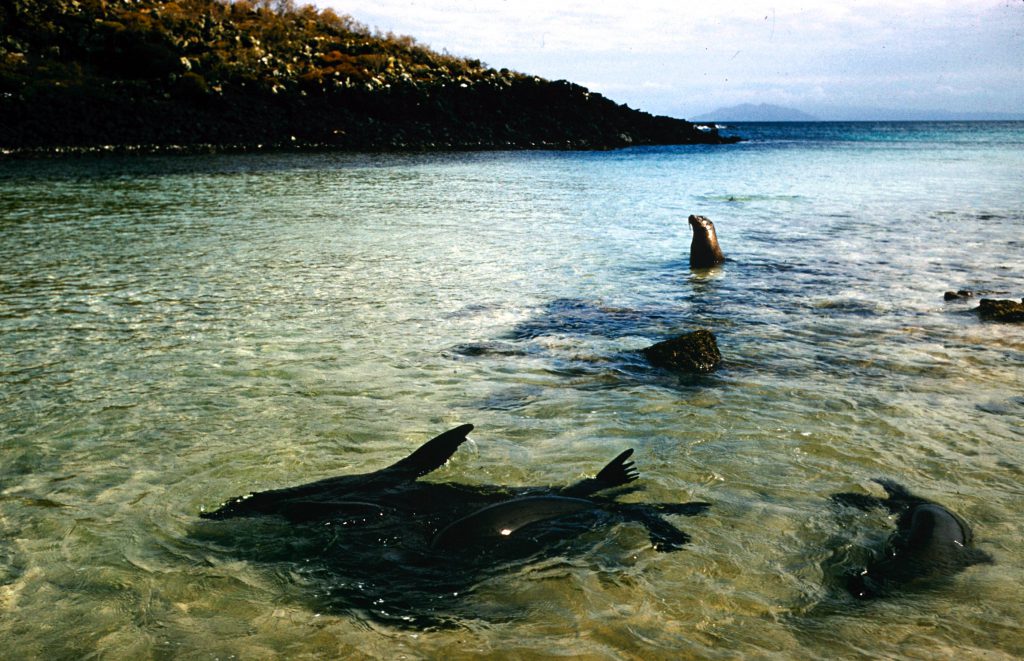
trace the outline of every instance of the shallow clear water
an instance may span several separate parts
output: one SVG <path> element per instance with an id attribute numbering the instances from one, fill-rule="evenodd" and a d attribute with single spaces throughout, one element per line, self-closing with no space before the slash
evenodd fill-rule
<path id="1" fill-rule="evenodd" d="M 943 291 L 963 288 L 1024 297 L 1024 123 L 745 125 L 735 129 L 752 140 L 736 146 L 638 149 L 600 153 L 504 153 L 391 156 L 272 154 L 0 161 L 0 642 L 11 658 L 157 658 L 478 657 L 692 658 L 1011 657 L 1024 655 L 1024 602 L 1020 600 L 1024 498 L 1024 326 L 980 322 L 968 302 L 944 303 Z M 623 501 L 711 501 L 706 515 L 671 520 L 693 537 L 681 552 L 657 553 L 640 527 L 627 522 L 596 530 L 565 553 L 496 569 L 450 605 L 454 628 L 397 627 L 365 612 L 321 608 L 324 590 L 345 590 L 345 578 L 308 570 L 309 549 L 288 554 L 287 528 L 218 528 L 195 515 L 236 494 L 383 468 L 437 433 L 463 422 L 475 423 L 474 441 L 428 479 L 473 484 L 566 484 L 593 473 L 625 447 L 634 447 L 644 489 Z M 881 544 L 894 524 L 882 513 L 849 512 L 828 503 L 834 491 L 881 492 L 870 478 L 888 476 L 964 515 L 995 562 L 879 602 L 857 603 L 834 583 L 835 566 Z M 637 349 L 702 326 L 715 332 L 726 363 L 715 375 L 684 379 L 647 367 Z M 689 213 L 714 219 L 728 262 L 708 273 L 688 269 Z"/>

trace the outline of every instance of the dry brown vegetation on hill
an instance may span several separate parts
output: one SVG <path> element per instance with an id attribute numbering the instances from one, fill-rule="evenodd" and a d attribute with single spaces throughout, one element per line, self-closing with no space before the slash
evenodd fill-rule
<path id="1" fill-rule="evenodd" d="M 717 134 L 698 131 L 690 123 L 634 111 L 565 81 L 551 82 L 429 49 L 410 37 L 374 32 L 351 17 L 283 0 L 221 2 L 217 0 L 9 0 L 0 9 L 0 148 L 19 149 L 112 145 L 325 146 L 353 149 L 527 148 L 604 148 L 634 144 L 664 144 L 720 141 Z"/>

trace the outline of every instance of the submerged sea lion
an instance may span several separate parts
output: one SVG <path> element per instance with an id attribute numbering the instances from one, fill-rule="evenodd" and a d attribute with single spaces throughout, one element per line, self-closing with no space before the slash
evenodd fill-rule
<path id="1" fill-rule="evenodd" d="M 585 553 L 594 542 L 594 532 L 621 522 L 643 525 L 655 551 L 678 551 L 690 537 L 664 517 L 670 515 L 694 516 L 708 509 L 708 503 L 621 503 L 614 497 L 637 489 L 630 486 L 640 476 L 631 460 L 633 449 L 623 451 L 594 476 L 565 486 L 514 487 L 417 480 L 442 465 L 466 439 L 472 425 L 462 425 L 431 440 L 403 460 L 375 472 L 329 478 L 298 486 L 254 493 L 231 499 L 215 510 L 200 512 L 200 518 L 218 521 L 216 526 L 199 525 L 195 534 L 212 539 L 212 549 L 234 548 L 234 554 L 249 561 L 288 564 L 317 585 L 310 597 L 318 603 L 313 607 L 353 611 L 398 624 L 432 625 L 459 619 L 460 600 L 481 582 L 546 557 L 566 553 Z"/>
<path id="2" fill-rule="evenodd" d="M 299 486 L 253 493 L 233 498 L 214 511 L 200 513 L 200 518 L 221 519 L 275 514 L 294 522 L 345 521 L 347 525 L 379 519 L 411 525 L 427 524 L 418 536 L 429 533 L 431 547 L 471 546 L 510 537 L 526 526 L 584 511 L 599 510 L 613 515 L 615 519 L 636 521 L 646 526 L 657 550 L 676 550 L 689 539 L 687 535 L 659 518 L 661 513 L 692 515 L 707 508 L 707 503 L 668 504 L 625 504 L 594 496 L 599 492 L 628 484 L 638 478 L 630 449 L 619 454 L 593 478 L 585 479 L 566 487 L 524 487 L 518 488 L 437 483 L 417 483 L 416 479 L 441 466 L 466 439 L 473 425 L 463 425 L 435 437 L 403 460 L 376 472 L 330 478 Z"/>
<path id="3" fill-rule="evenodd" d="M 690 215 L 688 221 L 693 231 L 690 253 L 690 266 L 695 269 L 712 267 L 723 263 L 725 259 L 719 244 L 714 225 L 710 219 L 697 215 Z"/>
<path id="4" fill-rule="evenodd" d="M 902 585 L 916 580 L 950 576 L 974 564 L 994 562 L 987 552 L 972 548 L 973 534 L 969 525 L 959 516 L 943 506 L 910 493 L 906 488 L 892 481 L 876 479 L 889 495 L 886 499 L 855 493 L 839 493 L 831 496 L 835 502 L 861 509 L 884 508 L 897 515 L 897 530 L 886 540 L 881 556 L 862 569 L 848 576 L 847 588 L 854 597 L 868 599 L 886 595 Z"/>

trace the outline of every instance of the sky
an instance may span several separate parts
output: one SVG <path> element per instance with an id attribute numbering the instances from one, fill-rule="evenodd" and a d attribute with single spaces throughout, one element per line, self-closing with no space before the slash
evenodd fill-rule
<path id="1" fill-rule="evenodd" d="M 928 113 L 943 111 L 966 116 L 976 113 L 1024 113 L 1024 0 L 832 0 L 828 2 L 789 0 L 589 0 L 315 0 L 318 9 L 331 8 L 379 31 L 407 35 L 436 50 L 478 59 L 495 68 L 505 68 L 554 80 L 567 79 L 634 108 L 683 118 L 701 115 L 717 108 L 745 103 L 790 106 L 824 119 L 860 119 L 864 113 L 898 119 L 908 111 Z"/>

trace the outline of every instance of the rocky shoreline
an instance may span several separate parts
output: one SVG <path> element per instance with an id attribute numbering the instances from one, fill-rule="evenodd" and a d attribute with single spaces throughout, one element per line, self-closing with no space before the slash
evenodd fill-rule
<path id="1" fill-rule="evenodd" d="M 455 85 L 411 85 L 369 90 L 349 90 L 319 95 L 279 95 L 261 93 L 166 97 L 126 92 L 111 94 L 109 90 L 56 88 L 36 93 L 30 98 L 7 98 L 0 101 L 0 114 L 7 119 L 0 128 L 0 149 L 8 153 L 35 153 L 81 151 L 245 151 L 268 149 L 326 149 L 356 151 L 427 151 L 529 149 L 597 150 L 643 145 L 714 144 L 737 142 L 738 138 L 721 136 L 716 129 L 702 130 L 688 122 L 631 109 L 571 83 L 528 79 L 495 84 L 489 82 Z"/>
<path id="2" fill-rule="evenodd" d="M 638 145 L 718 144 L 739 141 L 683 120 L 634 110 L 567 81 L 550 81 L 431 50 L 409 37 L 375 33 L 348 17 L 309 7 L 200 0 L 28 0 L 0 10 L 0 25 L 7 21 L 9 32 L 0 42 L 0 154 L 108 151 L 244 151 L 268 149 L 330 149 L 356 151 L 421 151 L 527 149 L 612 149 Z"/>

